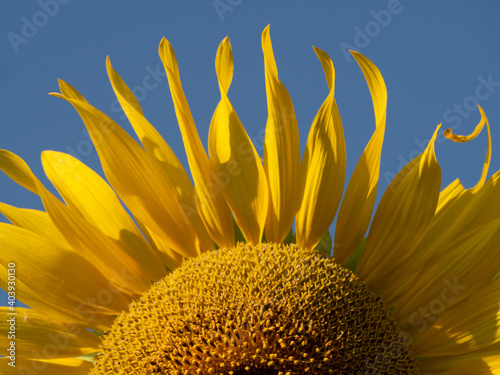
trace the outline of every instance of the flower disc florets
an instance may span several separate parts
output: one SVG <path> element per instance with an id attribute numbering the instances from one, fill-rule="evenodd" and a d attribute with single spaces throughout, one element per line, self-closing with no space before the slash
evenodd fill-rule
<path id="1" fill-rule="evenodd" d="M 182 266 L 157 283 L 138 300 L 132 303 L 129 310 L 117 317 L 110 332 L 105 336 L 92 374 L 335 374 L 417 374 L 416 361 L 407 342 L 380 299 L 369 291 L 363 282 L 352 273 L 314 251 L 272 244 L 248 245 L 240 244 L 233 248 L 217 250 L 186 261 Z"/>

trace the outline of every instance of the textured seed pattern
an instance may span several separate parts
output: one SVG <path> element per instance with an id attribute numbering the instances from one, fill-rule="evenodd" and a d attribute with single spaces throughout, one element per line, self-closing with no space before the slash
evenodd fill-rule
<path id="1" fill-rule="evenodd" d="M 314 251 L 299 249 L 294 246 L 267 244 L 252 246 L 240 244 L 233 248 L 214 251 L 186 261 L 182 266 L 157 283 L 138 300 L 131 304 L 130 309 L 117 317 L 110 332 L 105 335 L 92 374 L 171 374 L 176 375 L 215 374 L 252 375 L 263 374 L 290 375 L 301 374 L 418 374 L 417 363 L 410 346 L 381 300 L 370 292 L 362 281 L 352 273 Z"/>

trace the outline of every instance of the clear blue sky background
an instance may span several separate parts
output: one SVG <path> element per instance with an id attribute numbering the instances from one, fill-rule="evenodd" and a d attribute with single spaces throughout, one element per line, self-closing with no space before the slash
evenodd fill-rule
<path id="1" fill-rule="evenodd" d="M 147 117 L 165 137 L 183 163 L 187 165 L 166 79 L 153 73 L 162 67 L 156 50 L 162 36 L 169 39 L 177 54 L 184 88 L 205 146 L 211 117 L 220 97 L 214 67 L 216 48 L 225 35 L 230 37 L 234 52 L 235 74 L 229 96 L 250 136 L 256 138 L 265 126 L 267 114 L 260 33 L 269 22 L 280 78 L 289 90 L 295 106 L 303 150 L 311 121 L 328 92 L 321 66 L 312 49 L 313 44 L 328 52 L 336 65 L 336 95 L 344 126 L 348 154 L 347 177 L 351 173 L 374 128 L 372 103 L 361 71 L 346 53 L 348 47 L 360 51 L 378 65 L 385 79 L 388 90 L 387 130 L 382 158 L 379 198 L 390 180 L 407 161 L 421 152 L 438 123 L 443 122 L 443 128 L 454 127 L 457 133 L 471 133 L 479 118 L 476 103 L 484 108 L 490 121 L 493 143 L 492 172 L 500 169 L 500 45 L 499 1 L 494 0 L 477 2 L 463 1 L 434 2 L 413 0 L 355 1 L 253 1 L 247 0 L 163 1 L 159 2 L 47 0 L 23 2 L 10 0 L 2 2 L 0 16 L 0 146 L 21 155 L 44 182 L 39 153 L 47 149 L 70 152 L 101 173 L 96 151 L 89 144 L 83 124 L 70 104 L 46 94 L 58 90 L 57 77 L 75 86 L 94 106 L 111 116 L 128 131 L 132 129 L 120 112 L 106 74 L 105 59 L 109 54 L 114 67 L 137 93 Z M 479 178 L 486 148 L 486 132 L 466 146 L 440 140 L 435 147 L 443 172 L 443 187 L 458 177 L 466 187 L 473 186 Z M 39 198 L 15 184 L 2 174 L 0 178 L 1 201 L 21 207 L 42 208 Z M 0 295 L 2 306 L 6 299 Z"/>

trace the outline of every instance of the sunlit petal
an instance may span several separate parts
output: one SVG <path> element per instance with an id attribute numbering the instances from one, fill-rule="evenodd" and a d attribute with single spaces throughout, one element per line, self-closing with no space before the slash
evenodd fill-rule
<path id="1" fill-rule="evenodd" d="M 345 263 L 352 255 L 362 241 L 370 224 L 377 191 L 380 167 L 380 160 L 385 129 L 387 102 L 387 90 L 381 73 L 373 63 L 361 54 L 352 51 L 353 55 L 364 73 L 372 98 L 374 108 L 376 129 L 355 168 L 348 185 L 339 210 L 335 235 L 334 248 L 334 258 L 341 264 Z"/>
<path id="2" fill-rule="evenodd" d="M 262 35 L 262 46 L 264 54 L 268 116 L 264 144 L 264 166 L 269 188 L 269 209 L 265 229 L 267 242 L 282 242 L 290 230 L 296 213 L 300 206 L 301 201 L 300 192 L 300 148 L 297 122 L 292 102 L 288 92 L 279 79 L 271 42 L 268 25 Z"/>
<path id="3" fill-rule="evenodd" d="M 185 256 L 194 256 L 213 247 L 210 243 L 202 242 L 203 238 L 197 234 L 190 220 L 190 214 L 182 206 L 182 202 L 176 189 L 170 181 L 158 178 L 159 171 L 156 165 L 145 152 L 128 134 L 106 115 L 84 102 L 71 97 L 66 97 L 60 94 L 52 94 L 70 102 L 80 114 L 93 140 L 102 163 L 104 171 L 108 180 L 123 201 L 136 217 L 162 237 L 176 251 Z M 61 86 L 66 86 L 66 83 L 61 82 Z"/>
<path id="4" fill-rule="evenodd" d="M 329 56 L 322 50 L 315 48 L 316 53 L 324 69 L 330 91 L 328 96 L 319 110 L 314 120 L 310 130 L 301 166 L 301 177 L 303 184 L 303 198 L 296 219 L 296 228 L 297 244 L 301 247 L 314 248 L 328 229 L 334 219 L 343 191 L 345 175 L 346 155 L 344 135 L 340 116 L 334 96 L 335 79 L 334 66 Z"/>
<path id="5" fill-rule="evenodd" d="M 211 122 L 209 134 L 209 154 L 216 173 L 226 173 L 229 177 L 218 185 L 234 215 L 236 221 L 247 241 L 256 244 L 260 243 L 265 225 L 268 207 L 268 190 L 265 172 L 257 152 L 229 100 L 226 94 L 232 79 L 233 70 L 232 52 L 228 37 L 221 42 L 218 50 L 216 60 L 216 68 L 221 95 L 221 100 L 216 109 Z"/>
<path id="6" fill-rule="evenodd" d="M 438 126 L 425 151 L 405 166 L 393 180 L 382 197 L 374 217 L 368 236 L 366 245 L 355 272 L 363 279 L 377 292 L 383 289 L 387 282 L 385 275 L 396 270 L 403 260 L 410 255 L 419 242 L 435 213 L 438 201 L 441 181 L 441 170 L 435 156 L 434 143 L 440 126 Z"/>
<path id="7" fill-rule="evenodd" d="M 215 171 L 207 156 L 200 139 L 190 110 L 182 88 L 177 61 L 171 44 L 163 37 L 159 47 L 159 53 L 165 67 L 175 108 L 187 155 L 196 190 L 196 202 L 199 213 L 208 231 L 216 243 L 222 247 L 232 246 L 234 242 L 233 222 L 230 210 L 218 186 L 222 176 Z M 229 169 L 221 172 L 225 178 L 231 178 L 232 173 L 237 173 L 237 170 Z"/>

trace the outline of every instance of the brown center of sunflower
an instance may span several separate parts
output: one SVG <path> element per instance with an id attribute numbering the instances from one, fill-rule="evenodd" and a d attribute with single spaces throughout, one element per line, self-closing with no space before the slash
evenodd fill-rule
<path id="1" fill-rule="evenodd" d="M 192 259 L 157 283 L 138 300 L 132 303 L 129 310 L 117 317 L 109 333 L 105 335 L 92 374 L 234 374 L 417 374 L 417 362 L 407 341 L 380 299 L 369 291 L 364 283 L 351 272 L 315 251 L 271 244 L 252 246 L 240 244 L 231 249 L 214 251 Z"/>

